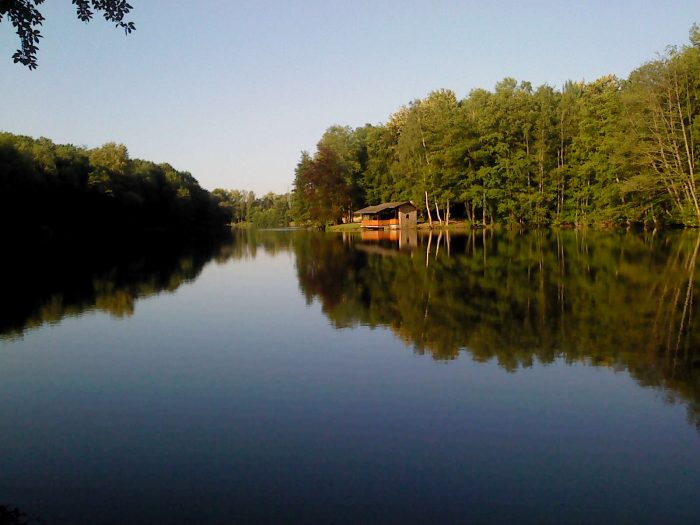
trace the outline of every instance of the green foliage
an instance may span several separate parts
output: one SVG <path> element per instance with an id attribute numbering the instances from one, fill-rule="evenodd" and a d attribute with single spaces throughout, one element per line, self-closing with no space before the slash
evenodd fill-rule
<path id="1" fill-rule="evenodd" d="M 14 28 L 20 40 L 20 49 L 13 54 L 14 62 L 23 64 L 31 70 L 37 67 L 36 55 L 38 51 L 38 42 L 43 36 L 37 28 L 42 24 L 44 18 L 38 8 L 45 0 L 1 0 L 0 5 L 0 22 L 6 17 Z M 95 12 L 101 12 L 106 21 L 111 22 L 128 34 L 135 30 L 134 22 L 128 22 L 124 20 L 133 7 L 124 0 L 72 0 L 76 10 L 76 17 L 83 22 L 88 22 L 92 19 Z"/>
<path id="2" fill-rule="evenodd" d="M 276 194 L 269 192 L 258 199 L 253 192 L 241 190 L 229 190 L 218 188 L 211 193 L 219 200 L 219 206 L 227 210 L 234 225 L 251 225 L 261 228 L 273 228 L 288 227 L 291 221 L 291 196 L 287 194 Z"/>
<path id="3" fill-rule="evenodd" d="M 664 56 L 637 69 L 624 81 L 609 75 L 588 83 L 567 82 L 560 91 L 546 85 L 536 87 L 509 77 L 496 84 L 493 93 L 479 88 L 460 101 L 450 90 L 438 90 L 397 110 L 385 124 L 354 129 L 334 125 L 325 132 L 313 154 L 304 152 L 295 172 L 293 216 L 297 223 L 319 225 L 339 222 L 359 207 L 394 200 L 413 200 L 426 216 L 426 196 L 432 213 L 439 209 L 474 223 L 551 224 L 632 223 L 700 225 L 700 197 L 697 193 L 697 160 L 700 149 L 700 29 L 694 24 L 688 46 L 669 49 Z"/>
<path id="4" fill-rule="evenodd" d="M 328 224 L 337 224 L 352 213 L 355 188 L 355 180 L 353 172 L 356 166 L 351 150 L 345 142 L 330 140 L 327 133 L 318 145 L 317 153 L 312 158 L 302 153 L 302 158 L 297 167 L 294 185 L 294 221 L 298 224 L 320 226 Z"/>
<path id="5" fill-rule="evenodd" d="M 219 199 L 202 188 L 191 174 L 179 171 L 168 165 L 130 158 L 124 145 L 109 143 L 91 150 L 70 145 L 57 145 L 45 138 L 34 139 L 0 132 L 0 217 L 4 225 L 12 224 L 14 228 L 68 233 L 82 231 L 104 230 L 183 229 L 221 225 L 230 220 L 227 210 L 219 206 Z"/>
<path id="6" fill-rule="evenodd" d="M 250 222 L 260 228 L 264 228 L 287 227 L 291 221 L 289 195 L 278 195 L 270 192 L 254 202 L 251 215 Z"/>

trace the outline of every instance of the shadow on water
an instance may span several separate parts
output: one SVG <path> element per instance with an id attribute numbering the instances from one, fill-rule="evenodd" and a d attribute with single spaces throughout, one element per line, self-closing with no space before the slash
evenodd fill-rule
<path id="1" fill-rule="evenodd" d="M 420 235 L 409 249 L 402 238 L 385 235 L 374 240 L 357 235 L 300 237 L 294 245 L 299 283 L 308 303 L 318 299 L 324 313 L 337 329 L 360 325 L 388 327 L 416 352 L 441 360 L 455 359 L 464 352 L 480 363 L 494 359 L 507 371 L 562 359 L 569 364 L 580 363 L 628 371 L 640 385 L 663 389 L 669 402 L 682 401 L 687 404 L 689 419 L 700 431 L 700 349 L 696 283 L 700 236 L 697 232 L 635 233 L 548 231 L 475 232 L 465 235 L 438 233 Z"/>
<path id="2" fill-rule="evenodd" d="M 16 508 L 0 505 L 0 525 L 28 525 L 27 515 L 18 509 Z"/>

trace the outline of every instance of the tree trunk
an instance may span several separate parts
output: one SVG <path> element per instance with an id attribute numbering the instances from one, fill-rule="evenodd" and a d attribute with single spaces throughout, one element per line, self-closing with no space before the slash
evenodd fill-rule
<path id="1" fill-rule="evenodd" d="M 437 200 L 435 200 L 435 202 L 436 214 L 441 228 L 443 226 L 443 222 L 441 217 Z"/>
<path id="2" fill-rule="evenodd" d="M 430 229 L 434 228 L 433 227 L 432 217 L 431 215 L 428 197 L 428 193 L 429 192 L 425 191 L 425 200 L 427 213 L 429 224 Z"/>

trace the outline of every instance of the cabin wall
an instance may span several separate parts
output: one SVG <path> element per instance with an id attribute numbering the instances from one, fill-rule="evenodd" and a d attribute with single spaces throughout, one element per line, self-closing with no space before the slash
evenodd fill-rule
<path id="1" fill-rule="evenodd" d="M 363 219 L 361 225 L 361 226 L 367 228 L 398 228 L 399 224 L 398 219 L 375 219 L 373 215 L 371 219 Z"/>
<path id="2" fill-rule="evenodd" d="M 399 226 L 402 228 L 415 228 L 417 225 L 417 211 L 416 207 L 409 204 L 405 204 L 398 208 Z"/>

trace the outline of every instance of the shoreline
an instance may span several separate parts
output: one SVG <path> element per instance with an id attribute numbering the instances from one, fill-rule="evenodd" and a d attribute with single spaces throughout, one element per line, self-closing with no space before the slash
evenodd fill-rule
<path id="1" fill-rule="evenodd" d="M 465 221 L 455 221 L 447 225 L 434 223 L 432 229 L 428 223 L 419 223 L 414 229 L 420 231 L 470 231 L 493 230 L 535 230 L 542 229 L 565 230 L 595 230 L 599 231 L 628 230 L 648 231 L 671 230 L 692 230 L 698 228 L 694 226 L 682 225 L 663 225 L 649 226 L 642 223 L 612 223 L 570 224 L 529 225 L 525 224 L 490 224 L 486 226 L 479 224 L 471 224 Z M 362 227 L 358 224 L 339 224 L 325 227 L 325 232 L 359 233 L 363 231 Z"/>

